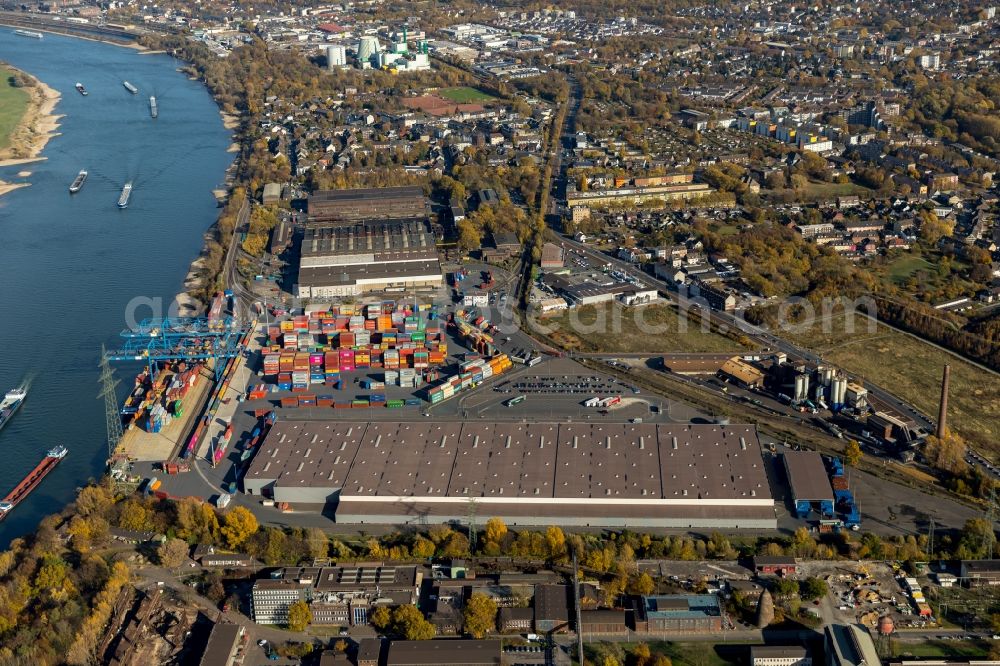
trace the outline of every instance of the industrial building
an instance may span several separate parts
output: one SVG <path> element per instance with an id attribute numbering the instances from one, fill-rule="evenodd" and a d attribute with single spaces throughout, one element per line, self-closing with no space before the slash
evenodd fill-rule
<path id="1" fill-rule="evenodd" d="M 305 229 L 302 239 L 297 294 L 300 298 L 322 298 L 359 295 L 368 292 L 440 288 L 444 281 L 433 235 L 421 221 L 389 221 L 380 223 L 355 223 L 350 226 L 310 226 Z"/>
<path id="2" fill-rule="evenodd" d="M 200 666 L 232 666 L 235 662 L 241 642 L 245 640 L 245 630 L 243 626 L 238 624 L 231 624 L 217 623 L 212 628 L 207 645 L 200 661 Z"/>
<path id="3" fill-rule="evenodd" d="M 403 605 L 416 603 L 423 576 L 421 570 L 414 566 L 343 566 L 331 567 L 293 567 L 275 570 L 269 577 L 256 580 L 251 591 L 252 617 L 259 624 L 287 624 L 288 606 L 300 600 L 309 603 L 314 625 L 367 625 L 371 608 L 377 604 Z"/>
<path id="4" fill-rule="evenodd" d="M 545 243 L 542 248 L 540 263 L 540 267 L 544 270 L 550 270 L 562 268 L 564 265 L 564 251 L 561 246 L 551 243 Z"/>
<path id="5" fill-rule="evenodd" d="M 801 646 L 761 645 L 763 646 L 751 646 L 750 651 L 750 666 L 812 666 L 812 659 L 805 648 Z"/>
<path id="6" fill-rule="evenodd" d="M 429 204 L 421 186 L 401 186 L 399 187 L 371 188 L 317 191 L 307 199 L 309 222 L 340 222 L 349 224 L 361 220 L 397 219 L 423 219 L 428 216 Z"/>
<path id="7" fill-rule="evenodd" d="M 787 451 L 782 454 L 784 467 L 791 491 L 795 514 L 799 517 L 806 517 L 815 507 L 821 514 L 833 516 L 834 511 L 834 495 L 830 480 L 820 453 L 813 451 Z"/>
<path id="8" fill-rule="evenodd" d="M 719 371 L 720 376 L 742 388 L 749 389 L 757 389 L 763 387 L 765 377 L 764 373 L 754 366 L 738 357 L 734 357 L 727 360 L 722 366 Z"/>
<path id="9" fill-rule="evenodd" d="M 685 634 L 721 632 L 723 625 L 723 612 L 718 595 L 702 594 L 700 595 L 663 595 L 639 597 L 634 605 L 635 630 L 641 632 L 667 634 Z"/>
<path id="10" fill-rule="evenodd" d="M 777 518 L 754 425 L 664 425 L 623 423 L 405 422 L 278 421 L 268 434 L 244 477 L 245 492 L 287 503 L 334 504 L 338 523 L 401 524 L 465 520 L 472 497 L 482 515 L 497 516 L 512 525 L 775 529 Z"/>
<path id="11" fill-rule="evenodd" d="M 1000 585 L 1000 560 L 994 559 L 988 560 L 961 560 L 960 578 L 969 586 L 989 586 Z"/>

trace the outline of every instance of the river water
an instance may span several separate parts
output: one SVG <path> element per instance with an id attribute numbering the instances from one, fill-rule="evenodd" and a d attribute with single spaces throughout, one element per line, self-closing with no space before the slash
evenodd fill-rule
<path id="1" fill-rule="evenodd" d="M 0 180 L 32 183 L 0 198 L 0 393 L 27 380 L 32 386 L 23 407 L 0 433 L 0 498 L 8 492 L 55 444 L 70 448 L 68 457 L 0 525 L 0 549 L 13 538 L 32 531 L 43 516 L 56 511 L 73 499 L 76 489 L 102 473 L 107 455 L 104 403 L 97 398 L 100 345 L 117 346 L 133 298 L 160 299 L 166 306 L 182 287 L 189 263 L 200 251 L 203 234 L 218 214 L 211 190 L 220 184 L 233 155 L 226 152 L 231 139 L 206 88 L 177 71 L 182 63 L 166 55 L 141 55 L 132 49 L 48 34 L 41 41 L 14 35 L 11 29 L 0 25 L 0 59 L 35 76 L 63 95 L 54 112 L 64 115 L 59 131 L 42 152 L 45 161 L 0 169 Z M 135 182 L 128 209 L 120 211 L 115 204 L 125 181 Z M 117 367 L 121 393 L 131 387 L 136 366 Z M 81 168 L 90 174 L 81 193 L 70 195 L 67 188 Z M 149 95 L 156 95 L 160 117 L 152 119 L 149 112 Z M 79 80 L 91 94 L 83 98 L 73 87 Z M 140 90 L 132 96 L 121 81 L 128 80 Z M 135 313 L 138 317 L 155 315 L 148 307 Z M 30 177 L 17 177 L 19 171 L 31 171 Z"/>

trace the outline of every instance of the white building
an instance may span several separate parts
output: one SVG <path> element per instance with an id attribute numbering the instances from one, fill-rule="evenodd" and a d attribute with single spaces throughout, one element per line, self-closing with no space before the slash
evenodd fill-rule
<path id="1" fill-rule="evenodd" d="M 751 651 L 751 666 L 812 666 L 812 660 L 805 648 L 798 646 L 752 646 Z"/>

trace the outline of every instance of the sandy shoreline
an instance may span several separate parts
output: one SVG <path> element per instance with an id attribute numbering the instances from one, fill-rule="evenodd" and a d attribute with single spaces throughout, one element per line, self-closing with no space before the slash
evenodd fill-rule
<path id="1" fill-rule="evenodd" d="M 30 186 L 30 183 L 23 182 L 17 183 L 11 183 L 4 181 L 0 180 L 0 197 L 10 192 L 21 188 Z"/>
<path id="2" fill-rule="evenodd" d="M 238 129 L 240 125 L 240 118 L 241 117 L 226 113 L 220 110 L 220 115 L 222 119 L 224 128 L 228 130 Z"/>
<path id="3" fill-rule="evenodd" d="M 42 159 L 39 155 L 51 138 L 58 135 L 57 130 L 62 116 L 54 114 L 54 110 L 61 97 L 60 93 L 29 74 L 11 67 L 31 78 L 36 84 L 29 89 L 31 99 L 21 121 L 11 136 L 11 146 L 0 152 L 0 167 L 10 166 L 32 162 Z"/>

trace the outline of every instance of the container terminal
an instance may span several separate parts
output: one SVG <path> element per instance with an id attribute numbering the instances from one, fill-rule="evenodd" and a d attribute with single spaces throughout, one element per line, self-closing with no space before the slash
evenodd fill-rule
<path id="1" fill-rule="evenodd" d="M 34 490 L 42 481 L 68 453 L 68 449 L 62 445 L 49 450 L 40 463 L 20 481 L 0 502 L 0 520 L 5 519 L 10 512 Z"/>
<path id="2" fill-rule="evenodd" d="M 486 307 L 456 303 L 422 303 L 407 299 L 310 306 L 293 313 L 253 304 L 263 319 L 242 327 L 231 314 L 238 311 L 232 292 L 218 293 L 204 318 L 151 321 L 123 334 L 125 348 L 107 355 L 110 360 L 144 362 L 122 413 L 126 428 L 112 459 L 112 470 L 137 480 L 134 487 L 163 499 L 196 496 L 225 506 L 243 505 L 276 522 L 287 511 L 316 514 L 346 524 L 461 520 L 471 497 L 514 525 L 562 524 L 672 528 L 772 530 L 788 521 L 816 525 L 827 531 L 857 527 L 861 520 L 838 461 L 829 458 L 803 472 L 750 425 L 691 421 L 699 413 L 637 390 L 553 353 L 540 364 L 499 332 Z M 824 474 L 834 503 L 819 501 L 802 493 L 788 512 L 780 508 L 787 477 L 796 489 Z M 560 388 L 547 395 L 540 386 L 567 387 L 576 379 L 595 387 L 591 393 Z M 398 468 L 415 454 L 427 466 Z M 699 472 L 685 483 L 693 464 Z"/>

